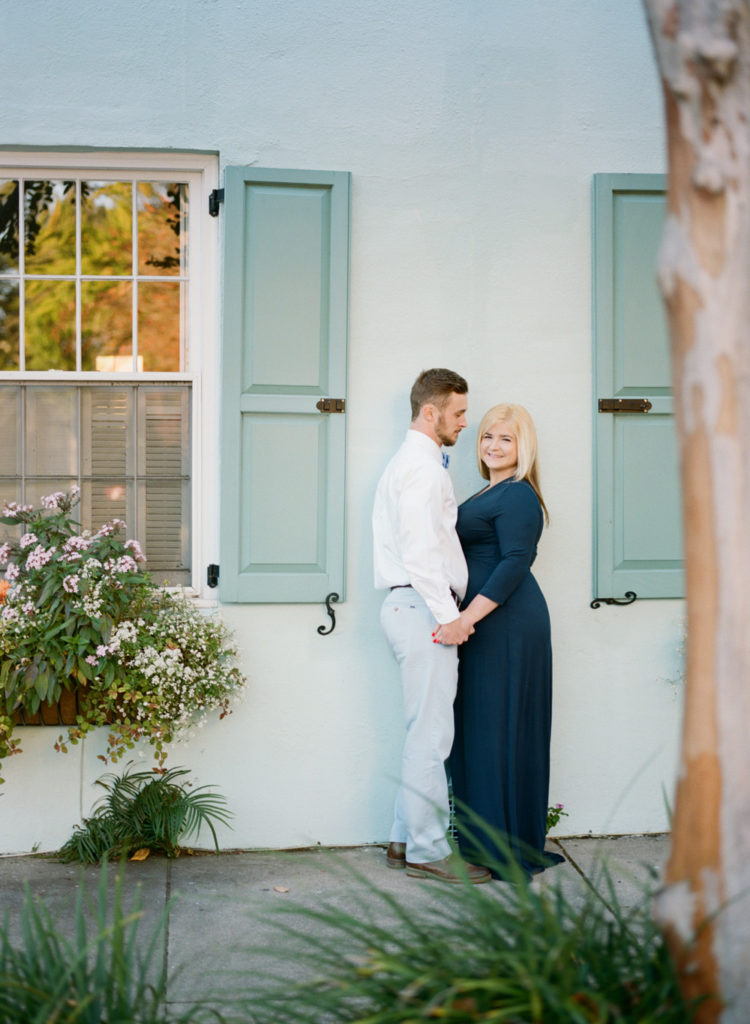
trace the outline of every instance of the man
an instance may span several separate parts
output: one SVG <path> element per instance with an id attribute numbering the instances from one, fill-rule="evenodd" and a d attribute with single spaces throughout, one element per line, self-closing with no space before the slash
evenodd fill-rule
<path id="1" fill-rule="evenodd" d="M 467 567 L 455 529 L 457 506 L 450 478 L 444 467 L 441 446 L 452 447 L 466 423 L 468 385 L 461 375 L 447 369 L 432 369 L 421 372 L 411 391 L 412 424 L 403 443 L 386 468 L 377 487 L 373 516 L 375 587 L 388 590 L 381 611 L 381 623 L 400 667 L 406 723 L 401 784 L 397 797 L 387 859 L 388 867 L 404 867 L 411 877 L 434 877 L 456 883 L 466 876 L 473 882 L 489 881 L 488 870 L 464 863 L 451 850 L 446 835 L 450 815 L 445 763 L 453 741 L 453 705 L 457 684 L 457 645 L 466 641 L 473 628 L 462 625 L 457 604 L 466 592 Z M 439 623 L 442 643 L 433 638 Z"/>

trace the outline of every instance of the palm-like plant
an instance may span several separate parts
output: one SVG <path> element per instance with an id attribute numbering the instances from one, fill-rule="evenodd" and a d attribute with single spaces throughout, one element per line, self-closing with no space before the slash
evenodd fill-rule
<path id="1" fill-rule="evenodd" d="M 187 768 L 172 768 L 159 774 L 149 771 L 134 772 L 127 769 L 120 777 L 109 773 L 96 782 L 107 791 L 90 818 L 85 819 L 59 851 L 61 859 L 65 862 L 97 863 L 105 857 L 126 856 L 140 848 L 164 853 L 169 857 L 175 857 L 186 840 L 198 834 L 204 825 L 210 830 L 217 854 L 219 849 L 214 822 L 228 825 L 232 814 L 226 807 L 225 798 L 203 786 L 193 788 L 190 784 L 175 781 L 189 774 Z"/>

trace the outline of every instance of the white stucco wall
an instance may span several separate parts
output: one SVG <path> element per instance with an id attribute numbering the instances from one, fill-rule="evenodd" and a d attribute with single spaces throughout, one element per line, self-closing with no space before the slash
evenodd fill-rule
<path id="1" fill-rule="evenodd" d="M 676 674 L 681 601 L 638 602 L 631 607 L 590 610 L 592 517 L 590 189 L 594 172 L 659 172 L 665 169 L 661 100 L 643 13 L 637 0 L 304 0 L 164 0 L 115 4 L 29 0 L 3 10 L 0 143 L 21 146 L 149 147 L 217 151 L 220 163 L 352 171 L 351 295 L 348 418 L 347 601 L 338 607 L 336 632 L 320 638 L 315 627 L 328 621 L 322 606 L 225 606 L 220 612 L 237 631 L 250 684 L 245 701 L 228 720 L 207 726 L 172 758 L 224 792 L 235 814 L 235 829 L 221 834 L 229 848 L 377 842 L 387 838 L 403 728 L 396 672 L 378 627 L 379 596 L 371 587 L 370 507 L 377 478 L 408 425 L 408 390 L 419 370 L 448 364 L 470 380 L 470 428 L 460 439 L 450 466 L 459 499 L 476 489 L 472 439 L 481 413 L 500 400 L 519 400 L 531 410 L 539 431 L 543 488 L 553 521 L 541 544 L 536 571 L 551 608 L 556 673 L 551 800 L 566 804 L 565 834 L 663 831 L 676 765 L 681 695 L 667 680 Z M 7 761 L 0 805 L 0 852 L 56 848 L 91 804 L 93 780 L 104 771 L 92 741 L 65 756 L 53 754 L 50 731 L 24 729 L 24 755 Z"/>

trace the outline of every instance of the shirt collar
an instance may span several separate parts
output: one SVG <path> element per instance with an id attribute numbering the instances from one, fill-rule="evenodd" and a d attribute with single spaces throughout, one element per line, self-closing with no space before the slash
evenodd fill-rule
<path id="1" fill-rule="evenodd" d="M 418 430 L 408 429 L 406 437 L 406 442 L 421 449 L 442 465 L 442 450 L 429 436 Z"/>

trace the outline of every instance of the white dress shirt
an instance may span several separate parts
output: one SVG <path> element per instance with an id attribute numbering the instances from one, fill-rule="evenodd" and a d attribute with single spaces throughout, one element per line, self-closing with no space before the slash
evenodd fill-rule
<path id="1" fill-rule="evenodd" d="M 451 590 L 461 598 L 465 595 L 468 575 L 465 559 L 455 529 L 457 506 L 451 480 L 442 463 L 441 449 L 430 437 L 420 431 L 409 429 L 403 443 L 386 467 L 377 487 L 373 515 L 374 557 L 374 580 L 376 589 L 385 589 L 400 585 L 411 585 L 422 596 L 437 622 L 442 624 L 456 620 L 458 612 Z"/>

